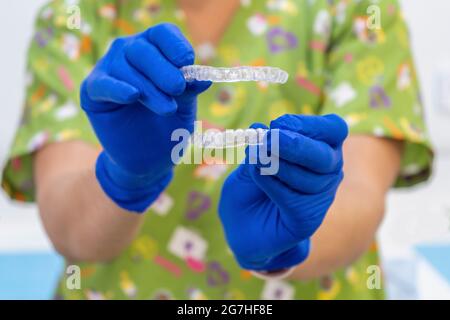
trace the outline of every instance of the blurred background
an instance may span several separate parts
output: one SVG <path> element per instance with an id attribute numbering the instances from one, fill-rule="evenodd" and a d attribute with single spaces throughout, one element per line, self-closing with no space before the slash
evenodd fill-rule
<path id="1" fill-rule="evenodd" d="M 450 299 L 450 42 L 448 38 L 450 5 L 449 0 L 402 0 L 404 12 L 410 27 L 414 52 L 425 103 L 427 120 L 433 142 L 437 151 L 433 178 L 430 182 L 413 189 L 392 191 L 389 197 L 386 217 L 378 236 L 385 276 L 384 286 L 390 299 Z M 12 203 L 0 192 L 0 299 L 50 299 L 59 273 L 63 271 L 63 260 L 54 251 L 43 229 L 35 206 Z M 0 10 L 0 38 L 2 42 L 0 65 L 0 100 L 2 104 L 0 116 L 0 163 L 4 162 L 20 116 L 25 84 L 25 60 L 28 43 L 32 35 L 34 18 L 38 8 L 48 0 L 8 1 L 6 10 Z"/>

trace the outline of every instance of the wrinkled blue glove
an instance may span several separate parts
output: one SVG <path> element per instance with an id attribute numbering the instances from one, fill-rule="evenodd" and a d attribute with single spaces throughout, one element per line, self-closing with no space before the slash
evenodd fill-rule
<path id="1" fill-rule="evenodd" d="M 186 129 L 193 133 L 196 111 L 196 97 L 210 86 L 210 82 L 186 82 L 179 68 L 194 63 L 194 50 L 176 26 L 168 24 L 159 24 L 140 34 L 115 40 L 107 53 L 98 63 L 82 84 L 80 93 L 81 103 L 103 148 L 96 165 L 96 176 L 105 193 L 119 206 L 130 211 L 144 212 L 172 180 L 174 162 L 171 158 L 171 152 L 176 142 L 170 141 L 174 129 Z"/>
<path id="2" fill-rule="evenodd" d="M 219 205 L 219 213 L 223 226 L 227 241 L 239 264 L 245 269 L 259 271 L 274 271 L 293 267 L 305 260 L 309 253 L 310 239 L 321 224 L 334 199 L 338 187 L 343 178 L 342 144 L 348 134 L 347 124 L 337 115 L 317 116 L 285 115 L 271 122 L 270 129 L 279 129 L 279 151 L 276 150 L 271 142 L 271 131 L 269 131 L 265 148 L 279 159 L 279 171 L 274 175 L 262 175 L 261 170 L 264 166 L 259 161 L 255 164 L 249 164 L 249 154 L 247 148 L 247 158 L 227 179 L 224 184 Z M 266 127 L 258 124 L 252 127 Z"/>

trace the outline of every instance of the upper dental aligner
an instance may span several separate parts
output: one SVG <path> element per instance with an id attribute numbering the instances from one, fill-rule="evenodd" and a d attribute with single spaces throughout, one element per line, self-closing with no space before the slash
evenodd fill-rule
<path id="1" fill-rule="evenodd" d="M 281 69 L 276 67 L 257 67 L 245 66 L 228 68 L 197 65 L 191 65 L 180 68 L 187 81 L 195 81 L 193 80 L 201 81 L 224 82 L 253 81 L 258 81 L 270 83 L 278 83 L 283 84 L 287 82 L 289 76 L 288 73 Z"/>
<path id="2" fill-rule="evenodd" d="M 204 148 L 217 149 L 237 147 L 247 145 L 259 145 L 263 143 L 265 134 L 268 130 L 259 128 L 257 129 L 242 129 L 230 130 L 222 131 L 210 130 L 202 134 L 195 133 L 193 136 L 193 142 L 194 146 Z"/>

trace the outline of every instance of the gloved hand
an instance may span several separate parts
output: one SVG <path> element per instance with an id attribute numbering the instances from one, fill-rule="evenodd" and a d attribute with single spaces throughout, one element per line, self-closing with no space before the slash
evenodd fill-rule
<path id="1" fill-rule="evenodd" d="M 105 193 L 122 208 L 137 212 L 144 212 L 172 180 L 174 162 L 171 158 L 171 151 L 176 142 L 171 142 L 171 135 L 174 129 L 186 129 L 193 133 L 196 111 L 196 96 L 209 87 L 210 82 L 186 82 L 179 68 L 194 63 L 194 50 L 175 25 L 159 24 L 140 34 L 115 40 L 107 53 L 98 63 L 92 72 L 83 82 L 80 95 L 82 108 L 86 113 L 103 148 L 96 165 L 96 176 Z"/>
<path id="2" fill-rule="evenodd" d="M 338 187 L 343 178 L 342 144 L 348 133 L 347 124 L 336 115 L 318 116 L 286 115 L 271 122 L 270 129 L 278 129 L 279 137 L 279 150 L 273 147 L 274 140 L 271 143 L 271 131 L 268 132 L 266 148 L 279 159 L 279 171 L 274 175 L 261 175 L 262 164 L 249 164 L 247 148 L 247 158 L 227 179 L 224 184 L 219 205 L 219 213 L 223 226 L 227 241 L 239 264 L 245 269 L 259 271 L 274 271 L 293 267 L 305 260 L 309 253 L 310 238 L 320 226 L 334 199 Z M 262 125 L 255 125 L 252 127 L 265 127 Z"/>

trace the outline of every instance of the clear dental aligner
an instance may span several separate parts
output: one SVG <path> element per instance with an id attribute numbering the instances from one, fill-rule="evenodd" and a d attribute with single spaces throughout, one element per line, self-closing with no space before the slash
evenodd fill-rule
<path id="1" fill-rule="evenodd" d="M 202 134 L 194 133 L 193 138 L 193 143 L 195 147 L 214 149 L 220 149 L 237 147 L 247 145 L 260 145 L 263 143 L 265 134 L 268 130 L 259 128 L 257 129 L 241 129 L 221 131 L 210 130 Z"/>
<path id="2" fill-rule="evenodd" d="M 191 65 L 180 68 L 187 81 L 195 81 L 193 80 L 201 81 L 224 82 L 256 81 L 271 83 L 276 83 L 283 84 L 287 82 L 289 76 L 287 72 L 277 67 L 260 67 L 244 66 L 228 68 L 197 65 Z"/>

